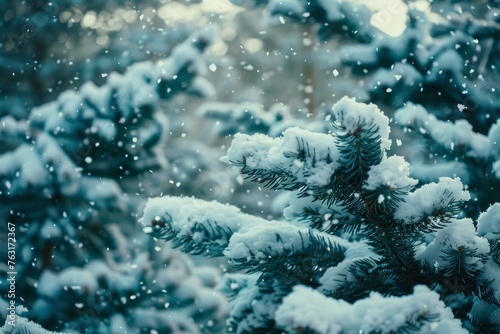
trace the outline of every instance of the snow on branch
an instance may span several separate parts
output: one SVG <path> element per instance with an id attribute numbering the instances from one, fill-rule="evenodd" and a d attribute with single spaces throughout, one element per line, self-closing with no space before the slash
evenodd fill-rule
<path id="1" fill-rule="evenodd" d="M 391 145 L 391 141 L 389 139 L 390 130 L 389 123 L 389 119 L 376 105 L 357 102 L 353 99 L 344 97 L 332 107 L 333 112 L 336 117 L 336 121 L 342 129 L 350 133 L 355 133 L 374 125 L 377 130 L 377 135 L 379 135 L 382 143 L 382 149 L 389 149 Z"/>
<path id="2" fill-rule="evenodd" d="M 372 293 L 369 297 L 350 304 L 342 300 L 336 300 L 326 297 L 320 293 L 304 286 L 296 286 L 291 294 L 284 298 L 283 303 L 276 312 L 276 320 L 278 324 L 289 331 L 299 328 L 305 331 L 309 330 L 319 334 L 389 333 L 394 332 L 403 332 L 407 330 L 423 333 L 468 333 L 461 326 L 461 322 L 455 319 L 450 309 L 445 307 L 444 303 L 439 300 L 439 295 L 425 286 L 415 286 L 413 294 L 402 297 L 385 297 L 378 293 Z"/>
<path id="3" fill-rule="evenodd" d="M 129 66 L 124 74 L 112 73 L 108 75 L 106 83 L 99 87 L 91 82 L 85 83 L 78 91 L 68 90 L 60 94 L 57 100 L 35 108 L 31 111 L 28 121 L 30 126 L 55 136 L 77 164 L 96 169 L 103 173 L 103 167 L 98 163 L 110 156 L 114 157 L 114 163 L 128 165 L 134 170 L 150 169 L 164 162 L 153 150 L 161 139 L 166 123 L 165 117 L 155 112 L 161 99 L 167 100 L 182 92 L 205 96 L 213 95 L 214 90 L 203 77 L 205 70 L 202 54 L 215 40 L 215 29 L 207 28 L 195 34 L 175 48 L 169 57 L 155 62 L 140 62 Z"/>
<path id="4" fill-rule="evenodd" d="M 498 305 L 498 283 L 494 276 L 498 270 L 496 244 L 476 233 L 472 220 L 458 218 L 470 197 L 460 180 L 443 177 L 436 183 L 425 184 L 413 191 L 417 181 L 409 176 L 410 166 L 401 156 L 386 157 L 391 143 L 389 139 L 389 120 L 377 107 L 342 98 L 332 109 L 336 119 L 331 133 L 326 134 L 290 127 L 280 137 L 274 138 L 261 134 L 237 134 L 222 161 L 238 167 L 243 175 L 270 188 L 290 191 L 284 215 L 287 221 L 270 221 L 244 214 L 234 207 L 187 198 L 163 198 L 149 200 L 142 222 L 151 235 L 170 240 L 187 252 L 218 256 L 225 255 L 237 268 L 258 276 L 254 288 L 247 287 L 230 294 L 234 300 L 230 328 L 236 332 L 309 330 L 317 333 L 357 332 L 361 329 L 368 332 L 417 331 L 442 333 L 462 331 L 460 322 L 453 320 L 452 314 L 426 286 L 444 290 L 452 282 L 458 282 L 460 289 L 442 292 L 445 297 L 460 292 L 465 298 L 472 296 L 491 305 Z M 490 236 L 492 229 L 488 210 L 479 225 L 482 234 Z M 309 294 L 293 292 L 286 297 L 296 285 L 304 285 L 318 290 Z M 321 305 L 321 310 L 303 318 L 310 310 L 308 301 Z M 337 319 L 331 307 L 350 310 Z M 377 307 L 387 302 L 396 311 L 388 313 Z M 427 309 L 417 303 L 422 298 L 426 301 Z M 248 297 L 259 300 L 255 305 L 248 301 Z M 370 293 L 376 291 L 390 298 Z M 316 315 L 322 318 L 308 322 Z M 353 323 L 344 323 L 349 317 Z M 414 287 L 414 295 L 409 295 Z"/>
<path id="5" fill-rule="evenodd" d="M 267 223 L 264 219 L 245 214 L 235 207 L 218 203 L 214 201 L 208 202 L 193 198 L 184 198 L 165 196 L 164 197 L 151 199 L 146 204 L 141 222 L 145 226 L 144 231 L 154 237 L 165 240 L 174 240 L 174 245 L 182 247 L 183 251 L 199 254 L 215 256 L 222 256 L 232 235 L 238 231 L 243 232 L 257 225 Z"/>
<path id="6" fill-rule="evenodd" d="M 226 155 L 220 160 L 240 168 L 242 174 L 247 175 L 250 179 L 264 184 L 272 189 L 301 190 L 305 192 L 310 188 L 327 186 L 331 177 L 339 165 L 337 161 L 338 157 L 338 150 L 335 138 L 327 134 L 315 133 L 297 128 L 289 128 L 283 133 L 283 137 L 274 139 L 264 135 L 258 134 L 251 136 L 240 134 L 236 135 Z"/>
<path id="7" fill-rule="evenodd" d="M 432 114 L 428 113 L 426 109 L 420 105 L 416 105 L 412 103 L 408 103 L 405 107 L 398 109 L 395 114 L 395 120 L 402 126 L 407 126 L 419 129 L 419 131 L 430 136 L 435 142 L 444 147 L 453 150 L 461 150 L 468 156 L 480 159 L 487 159 L 494 156 L 497 160 L 500 156 L 498 153 L 500 145 L 498 140 L 500 139 L 500 122 L 498 122 L 490 128 L 488 136 L 474 132 L 471 125 L 465 120 L 458 120 L 454 123 L 447 121 L 440 121 Z"/>
<path id="8" fill-rule="evenodd" d="M 440 224 L 445 223 L 445 217 L 452 217 L 458 214 L 462 203 L 469 200 L 470 196 L 468 191 L 463 190 L 463 186 L 460 180 L 444 177 L 439 179 L 439 183 L 432 183 L 424 185 L 418 189 L 410 193 L 404 197 L 405 201 L 399 205 L 394 215 L 395 219 L 405 224 L 415 224 L 419 222 L 426 221 L 433 224 Z"/>

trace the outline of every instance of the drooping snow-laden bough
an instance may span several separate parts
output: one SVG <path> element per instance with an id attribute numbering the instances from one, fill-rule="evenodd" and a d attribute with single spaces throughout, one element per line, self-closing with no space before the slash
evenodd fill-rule
<path id="1" fill-rule="evenodd" d="M 145 232 L 158 239 L 171 241 L 185 253 L 225 257 L 245 274 L 227 275 L 220 287 L 231 301 L 231 316 L 228 322 L 228 331 L 240 333 L 384 333 L 403 332 L 436 333 L 465 333 L 470 330 L 493 331 L 499 326 L 500 274 L 499 260 L 500 203 L 493 204 L 475 221 L 463 216 L 463 207 L 471 198 L 459 178 L 442 177 L 438 181 L 417 186 L 417 181 L 409 176 L 411 166 L 402 157 L 388 154 L 391 146 L 389 120 L 376 105 L 360 103 L 344 97 L 333 106 L 334 120 L 331 133 L 317 133 L 293 127 L 274 138 L 261 134 L 237 134 L 222 161 L 237 167 L 244 177 L 272 189 L 289 191 L 288 204 L 280 220 L 268 220 L 243 213 L 236 207 L 187 197 L 165 197 L 149 199 L 142 220 Z"/>

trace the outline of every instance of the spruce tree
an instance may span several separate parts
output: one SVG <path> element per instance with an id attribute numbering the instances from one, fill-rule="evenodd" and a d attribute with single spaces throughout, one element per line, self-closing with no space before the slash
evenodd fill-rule
<path id="1" fill-rule="evenodd" d="M 240 333 L 338 333 L 379 332 L 466 333 L 468 329 L 492 333 L 498 326 L 500 290 L 497 279 L 500 272 L 498 257 L 498 204 L 493 205 L 475 222 L 461 214 L 470 197 L 459 178 L 443 178 L 416 188 L 417 181 L 409 176 L 410 165 L 400 156 L 387 154 L 391 146 L 389 120 L 373 103 L 368 105 L 343 97 L 332 109 L 335 119 L 331 133 L 317 133 L 297 128 L 289 128 L 277 139 L 261 134 L 237 134 L 223 161 L 239 168 L 241 174 L 253 181 L 271 189 L 288 191 L 291 196 L 282 221 L 272 221 L 244 214 L 235 207 L 191 198 L 162 197 L 148 200 L 142 220 L 146 232 L 158 239 L 169 240 L 186 253 L 225 257 L 239 269 L 248 273 L 227 276 L 221 287 L 231 300 L 232 311 L 228 331 Z"/>
<path id="2" fill-rule="evenodd" d="M 210 268 L 195 267 L 190 259 L 165 247 L 155 247 L 150 239 L 139 233 L 135 217 L 144 197 L 128 195 L 131 177 L 135 182 L 138 173 L 155 170 L 163 166 L 164 155 L 158 148 L 165 130 L 165 116 L 160 113 L 159 102 L 184 93 L 203 96 L 212 92 L 212 86 L 202 77 L 203 67 L 202 53 L 214 42 L 215 30 L 208 28 L 194 34 L 175 49 L 169 57 L 158 61 L 133 64 L 124 74 L 111 73 L 103 86 L 97 86 L 89 81 L 79 91 L 67 90 L 56 101 L 34 108 L 26 121 L 16 121 L 11 115 L 0 119 L 0 201 L 1 235 L 14 228 L 16 239 L 16 304 L 28 308 L 25 316 L 48 329 L 74 333 L 142 333 L 154 331 L 180 333 L 210 333 L 220 331 L 226 312 L 221 295 L 212 291 L 219 278 L 219 272 Z M 6 247 L 0 251 L 0 305 L 5 305 L 10 286 L 9 281 L 8 253 Z M 8 322 L 4 331 L 11 331 Z"/>

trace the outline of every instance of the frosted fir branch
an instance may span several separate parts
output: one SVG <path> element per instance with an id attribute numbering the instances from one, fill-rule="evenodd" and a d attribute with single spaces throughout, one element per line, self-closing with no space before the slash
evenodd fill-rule
<path id="1" fill-rule="evenodd" d="M 403 157 L 397 156 L 393 156 L 384 159 L 377 165 L 371 167 L 368 172 L 368 177 L 363 185 L 363 189 L 365 193 L 364 199 L 373 215 L 391 215 L 405 201 L 405 197 L 412 188 L 417 184 L 417 180 L 410 178 L 409 164 L 405 161 Z"/>
<path id="2" fill-rule="evenodd" d="M 493 164 L 492 169 L 493 167 L 493 172 L 497 179 L 500 179 L 500 159 L 494 163 Z"/>
<path id="3" fill-rule="evenodd" d="M 484 212 L 478 217 L 477 232 L 478 235 L 484 237 L 489 240 L 496 241 L 500 239 L 500 203 L 494 203 Z"/>
<path id="4" fill-rule="evenodd" d="M 346 97 L 344 97 L 333 106 L 332 111 L 336 118 L 336 123 L 340 128 L 342 130 L 350 134 L 356 134 L 363 130 L 366 131 L 370 128 L 374 127 L 378 136 L 380 136 L 382 150 L 387 150 L 391 147 L 391 142 L 389 139 L 390 130 L 389 123 L 389 118 L 374 104 L 368 104 L 357 102 L 353 99 Z"/>
<path id="5" fill-rule="evenodd" d="M 338 131 L 334 134 L 338 140 L 339 158 L 338 162 L 341 166 L 333 176 L 333 194 L 327 198 L 328 204 L 339 204 L 343 206 L 351 213 L 361 214 L 361 210 L 366 209 L 366 201 L 359 196 L 370 169 L 379 164 L 385 159 L 386 155 L 385 151 L 390 147 L 388 119 L 373 103 L 369 105 L 344 97 L 333 106 L 332 110 L 336 117 L 335 126 Z"/>
<path id="6" fill-rule="evenodd" d="M 63 196 L 68 206 L 76 207 L 83 205 L 88 206 L 89 201 L 95 204 L 98 208 L 105 208 L 111 211 L 115 209 L 124 209 L 127 204 L 117 183 L 112 179 L 83 176 L 61 148 L 53 137 L 43 132 L 38 132 L 12 151 L 0 155 L 0 198 L 13 201 L 12 205 L 34 205 L 29 201 L 25 203 L 17 199 L 22 197 L 26 198 L 35 197 L 42 203 L 54 199 L 61 200 Z"/>
<path id="7" fill-rule="evenodd" d="M 453 293 L 464 293 L 466 296 L 475 295 L 492 304 L 500 305 L 500 301 L 498 291 L 498 283 L 494 277 L 488 275 L 488 267 L 496 271 L 499 267 L 493 263 L 493 267 L 487 265 L 489 259 L 493 257 L 488 240 L 477 235 L 475 228 L 471 219 L 455 219 L 446 226 L 435 234 L 435 239 L 429 243 L 426 247 L 422 247 L 416 255 L 416 259 L 424 262 L 437 273 L 437 280 L 446 286 L 449 282 L 453 282 Z"/>
<path id="8" fill-rule="evenodd" d="M 470 199 L 470 195 L 468 191 L 463 190 L 463 186 L 460 179 L 453 179 L 442 176 L 437 183 L 432 183 L 424 185 L 404 197 L 404 203 L 401 203 L 394 213 L 394 218 L 401 223 L 409 225 L 416 224 L 420 224 L 427 225 L 431 229 L 445 224 L 460 212 L 461 204 Z"/>
<path id="9" fill-rule="evenodd" d="M 403 106 L 407 101 L 411 101 L 421 89 L 423 81 L 423 76 L 413 65 L 398 62 L 390 68 L 387 69 L 383 68 L 377 70 L 367 84 L 370 95 L 371 101 L 384 101 L 389 102 L 396 107 Z M 373 48 L 370 48 L 370 52 L 372 52 Z"/>
<path id="10" fill-rule="evenodd" d="M 490 128 L 488 136 L 473 132 L 472 126 L 465 120 L 459 120 L 454 123 L 441 121 L 431 114 L 422 106 L 408 103 L 405 107 L 398 109 L 395 114 L 395 120 L 402 126 L 408 126 L 416 129 L 432 138 L 437 143 L 447 150 L 456 151 L 467 156 L 479 159 L 486 160 L 493 158 L 498 159 L 500 155 L 498 154 L 500 145 L 497 140 L 500 138 L 500 122 L 498 122 Z"/>
<path id="11" fill-rule="evenodd" d="M 490 250 L 492 259 L 496 264 L 500 265 L 500 203 L 494 203 L 484 212 L 479 215 L 477 222 L 477 235 L 485 238 L 489 241 L 490 245 Z"/>
<path id="12" fill-rule="evenodd" d="M 333 296 L 346 300 L 356 300 L 360 298 L 366 297 L 367 293 L 375 289 L 380 289 L 387 281 L 390 275 L 382 274 L 383 267 L 381 264 L 382 257 L 374 252 L 372 248 L 365 242 L 353 242 L 344 254 L 344 260 L 337 265 L 327 268 L 320 279 L 320 285 L 319 290 L 326 295 Z"/>
<path id="13" fill-rule="evenodd" d="M 336 160 L 339 156 L 335 138 L 327 134 L 315 133 L 297 128 L 289 128 L 283 133 L 283 137 L 273 138 L 259 134 L 252 135 L 236 134 L 227 154 L 220 160 L 240 168 L 240 172 L 252 180 L 263 184 L 272 189 L 298 190 L 308 195 L 314 195 L 314 190 L 327 186 L 333 174 L 339 165 Z M 307 192 L 311 187 L 311 193 Z"/>
<path id="14" fill-rule="evenodd" d="M 58 128 L 66 122 L 81 122 L 85 121 L 91 124 L 94 118 L 114 121 L 122 118 L 121 123 L 127 122 L 134 118 L 138 108 L 147 107 L 155 107 L 162 95 L 169 95 L 172 88 L 162 86 L 167 83 L 173 85 L 182 80 L 185 90 L 196 76 L 203 73 L 203 69 L 198 62 L 201 55 L 215 39 L 213 29 L 207 29 L 192 36 L 173 50 L 171 55 L 167 58 L 159 60 L 155 63 L 149 62 L 136 63 L 129 67 L 123 75 L 114 72 L 109 75 L 105 85 L 98 87 L 89 82 L 84 85 L 79 92 L 67 91 L 61 94 L 57 101 L 33 109 L 30 118 L 31 125 L 53 132 L 62 131 Z M 59 112 L 63 112 L 64 117 L 59 116 Z"/>
<path id="15" fill-rule="evenodd" d="M 268 223 L 263 219 L 245 214 L 235 207 L 214 202 L 209 202 L 192 198 L 182 198 L 166 196 L 165 197 L 150 199 L 144 209 L 143 216 L 140 220 L 144 227 L 144 231 L 154 237 L 165 240 L 174 240 L 174 246 L 183 247 L 183 251 L 212 256 L 221 256 L 228 245 L 231 237 L 235 232 L 248 230 L 258 225 Z"/>
<path id="16" fill-rule="evenodd" d="M 461 181 L 465 184 L 469 184 L 470 178 L 467 168 L 467 164 L 461 162 L 453 161 L 448 162 L 438 162 L 434 164 L 430 165 L 421 163 L 412 162 L 411 167 L 411 175 L 423 183 L 437 182 L 439 179 L 439 177 L 451 177 L 449 178 L 459 177 Z"/>
<path id="17" fill-rule="evenodd" d="M 372 293 L 369 297 L 350 304 L 342 300 L 337 300 L 326 297 L 318 292 L 306 287 L 297 286 L 291 294 L 284 298 L 283 303 L 276 312 L 276 321 L 285 331 L 292 331 L 298 328 L 320 334 L 336 334 L 344 333 L 349 334 L 378 332 L 383 333 L 396 332 L 443 333 L 468 333 L 461 326 L 461 322 L 454 318 L 453 314 L 439 298 L 438 294 L 423 286 L 415 286 L 413 294 L 401 297 L 385 297 L 377 293 Z"/>
<path id="18" fill-rule="evenodd" d="M 238 292 L 237 298 L 231 301 L 231 312 L 230 317 L 227 321 L 228 327 L 228 332 L 241 334 L 248 333 L 268 333 L 277 334 L 282 332 L 276 327 L 274 318 L 276 310 L 285 296 L 290 292 L 291 287 L 283 283 L 269 275 L 258 284 L 250 280 L 246 282 L 239 279 L 237 284 L 245 284 Z"/>
<path id="19" fill-rule="evenodd" d="M 489 303 L 494 308 L 490 311 L 490 315 L 491 319 L 490 322 L 500 328 L 500 322 L 497 316 L 498 308 L 500 308 L 500 267 L 499 262 L 493 259 L 486 262 L 480 276 L 478 280 L 480 284 L 479 288 L 480 290 L 478 294 L 481 296 L 481 299 Z"/>
<path id="20" fill-rule="evenodd" d="M 129 260 L 119 263 L 109 263 L 99 260 L 92 260 L 83 267 L 69 267 L 59 272 L 45 271 L 38 281 L 37 292 L 37 300 L 34 304 L 33 314 L 43 315 L 46 321 L 58 319 L 65 309 L 77 306 L 75 312 L 67 315 L 64 321 L 67 329 L 80 332 L 82 325 L 93 333 L 103 328 L 108 332 L 136 332 L 140 329 L 154 329 L 165 332 L 171 332 L 181 324 L 189 329 L 189 333 L 209 333 L 218 332 L 223 325 L 227 312 L 224 298 L 198 274 L 200 268 L 194 268 L 192 261 L 184 255 L 174 252 L 168 247 L 157 247 L 147 252 L 129 252 Z M 86 315 L 92 316 L 94 321 L 90 323 L 83 321 Z M 217 274 L 211 280 L 218 280 Z M 119 325 L 114 321 L 120 318 Z M 146 242 L 150 239 L 144 235 Z"/>
<path id="21" fill-rule="evenodd" d="M 258 275 L 238 274 L 227 274 L 223 276 L 223 277 L 217 288 L 217 290 L 223 293 L 230 302 L 236 299 L 240 292 L 249 287 L 252 287 L 256 285 L 258 279 Z"/>
<path id="22" fill-rule="evenodd" d="M 351 233 L 359 230 L 361 224 L 355 215 L 348 213 L 344 207 L 334 204 L 327 206 L 323 205 L 320 201 L 316 201 L 313 197 L 301 197 L 295 193 L 291 193 L 288 197 L 289 205 L 284 209 L 283 213 L 284 217 L 290 221 L 298 220 L 302 224 L 306 224 L 315 230 L 331 233 L 342 230 L 347 233 Z"/>
<path id="23" fill-rule="evenodd" d="M 410 173 L 409 163 L 405 161 L 403 157 L 397 156 L 392 156 L 386 159 L 385 159 L 379 164 L 371 167 L 368 173 L 368 177 L 363 187 L 365 190 L 374 190 L 380 187 L 386 187 L 392 189 L 410 189 L 417 184 L 418 181 L 408 176 Z"/>
<path id="24" fill-rule="evenodd" d="M 68 196 L 72 195 L 78 191 L 78 184 L 80 177 L 79 173 L 75 169 L 76 166 L 70 161 L 55 140 L 50 136 L 44 133 L 39 133 L 29 142 L 26 140 L 14 150 L 0 155 L 0 180 L 2 180 L 0 188 L 0 195 L 17 196 L 24 195 L 37 189 L 48 188 L 52 191 L 59 191 Z M 51 185 L 56 184 L 56 189 Z M 26 164 L 28 160 L 30 164 Z"/>
<path id="25" fill-rule="evenodd" d="M 427 27 L 425 20 L 419 19 L 416 27 L 409 24 L 401 35 L 395 37 L 385 34 L 384 32 L 378 31 L 374 34 L 374 38 L 370 39 L 370 44 L 360 45 L 351 45 L 343 46 L 341 50 L 341 59 L 344 64 L 357 70 L 366 69 L 372 70 L 376 68 L 377 72 L 388 73 L 383 69 L 379 69 L 381 64 L 394 64 L 398 63 L 407 57 L 411 52 L 418 56 L 422 53 L 419 49 L 416 50 L 412 42 L 416 41 L 420 42 L 426 38 Z M 424 66 L 423 62 L 428 61 L 427 57 L 417 57 L 414 66 L 418 69 Z M 422 12 L 414 11 L 408 11 L 410 20 L 412 16 Z"/>
<path id="26" fill-rule="evenodd" d="M 448 265 L 450 260 L 446 253 L 451 250 L 462 253 L 466 250 L 473 250 L 475 255 L 468 258 L 466 263 L 464 263 L 464 267 L 469 266 L 479 273 L 484 267 L 484 262 L 482 259 L 488 256 L 490 250 L 488 240 L 482 237 L 476 235 L 476 230 L 471 219 L 453 219 L 447 226 L 436 233 L 435 239 L 431 242 L 420 252 L 415 256 L 420 260 L 425 260 L 428 264 L 433 266 L 436 270 L 440 270 Z"/>
<path id="27" fill-rule="evenodd" d="M 255 103 L 232 103 L 210 102 L 204 104 L 198 109 L 197 113 L 203 117 L 213 119 L 218 121 L 217 126 L 219 134 L 222 136 L 232 135 L 239 132 L 248 134 L 261 133 L 268 134 L 272 126 L 278 119 L 278 115 L 271 112 L 266 112 L 263 108 L 261 104 Z"/>
<path id="28" fill-rule="evenodd" d="M 145 224 L 145 232 L 160 239 L 167 240 L 174 240 L 174 247 L 180 247 L 186 252 L 215 256 L 223 255 L 240 267 L 255 272 L 280 271 L 287 266 L 295 266 L 293 258 L 301 258 L 310 253 L 317 254 L 316 264 L 312 263 L 301 270 L 313 270 L 313 267 L 322 268 L 335 265 L 343 259 L 342 255 L 346 248 L 350 246 L 349 242 L 337 237 L 326 235 L 322 236 L 304 228 L 299 228 L 291 224 L 277 221 L 269 221 L 241 213 L 236 207 L 189 198 L 166 197 L 148 200 L 140 223 Z"/>
<path id="29" fill-rule="evenodd" d="M 385 150 L 390 147 L 388 119 L 375 105 L 367 105 L 348 98 L 344 98 L 335 104 L 333 108 L 339 132 L 332 135 L 322 134 L 296 128 L 290 128 L 284 131 L 283 136 L 279 138 L 272 138 L 259 134 L 251 136 L 240 134 L 236 135 L 226 155 L 221 160 L 240 168 L 240 172 L 253 181 L 261 183 L 272 189 L 281 189 L 295 191 L 300 191 L 301 196 L 312 196 L 321 200 L 328 200 L 332 203 L 332 183 L 339 181 L 336 191 L 346 192 L 353 187 L 352 182 L 361 185 L 370 167 L 379 163 L 385 155 Z M 340 166 L 342 170 L 338 176 L 336 173 Z"/>
<path id="30" fill-rule="evenodd" d="M 344 252 L 351 245 L 342 239 L 320 234 L 307 229 L 299 229 L 290 224 L 282 225 L 273 224 L 255 227 L 250 231 L 235 234 L 225 252 L 226 256 L 241 269 L 245 269 L 249 273 L 261 273 L 258 283 L 270 274 L 274 277 L 279 277 L 281 282 L 300 283 L 312 286 L 318 286 L 319 280 L 325 269 L 336 265 L 344 260 Z"/>

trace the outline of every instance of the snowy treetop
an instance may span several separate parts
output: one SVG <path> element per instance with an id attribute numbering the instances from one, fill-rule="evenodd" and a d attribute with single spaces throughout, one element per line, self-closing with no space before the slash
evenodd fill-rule
<path id="1" fill-rule="evenodd" d="M 334 105 L 332 109 L 337 121 L 344 130 L 353 133 L 364 126 L 368 127 L 372 125 L 376 126 L 382 141 L 382 149 L 389 149 L 391 144 L 389 137 L 390 131 L 389 122 L 389 118 L 383 114 L 381 110 L 374 104 L 366 104 L 357 102 L 353 99 L 346 97 L 344 97 Z"/>

